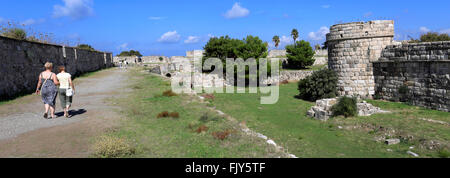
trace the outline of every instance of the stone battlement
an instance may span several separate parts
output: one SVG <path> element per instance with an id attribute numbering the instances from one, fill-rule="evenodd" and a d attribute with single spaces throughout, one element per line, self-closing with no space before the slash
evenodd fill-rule
<path id="1" fill-rule="evenodd" d="M 382 61 L 435 61 L 448 60 L 450 41 L 444 41 L 442 42 L 435 42 L 415 43 L 396 45 L 391 45 L 386 47 L 383 51 L 381 56 L 379 60 Z"/>
<path id="2" fill-rule="evenodd" d="M 394 21 L 390 20 L 376 20 L 378 21 L 361 22 L 357 22 L 342 24 L 333 25 L 330 29 L 330 33 L 326 35 L 328 41 L 345 40 L 365 38 L 390 37 L 394 37 Z"/>

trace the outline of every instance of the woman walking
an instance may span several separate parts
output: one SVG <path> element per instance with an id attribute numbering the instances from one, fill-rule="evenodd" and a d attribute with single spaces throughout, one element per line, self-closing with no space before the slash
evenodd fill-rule
<path id="1" fill-rule="evenodd" d="M 55 85 L 59 85 L 59 82 L 56 76 L 52 71 L 53 67 L 53 63 L 48 62 L 44 64 L 45 70 L 39 75 L 39 79 L 36 91 L 36 94 L 41 94 L 42 96 L 42 100 L 45 105 L 45 112 L 43 116 L 44 118 L 49 119 L 48 115 L 49 110 L 50 112 L 51 118 L 55 119 L 56 118 L 55 113 L 55 102 L 57 94 L 57 86 Z"/>
<path id="2" fill-rule="evenodd" d="M 71 106 L 72 102 L 72 97 L 74 94 L 75 90 L 74 85 L 72 81 L 71 76 L 69 73 L 65 72 L 65 67 L 63 66 L 59 66 L 58 68 L 60 73 L 57 76 L 58 79 L 60 83 L 59 92 L 59 94 L 61 106 L 63 108 L 65 117 L 69 118 L 72 116 L 69 114 L 69 110 Z"/>

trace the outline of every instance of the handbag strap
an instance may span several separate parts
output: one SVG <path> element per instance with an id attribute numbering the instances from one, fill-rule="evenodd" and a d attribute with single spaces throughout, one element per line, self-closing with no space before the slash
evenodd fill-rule
<path id="1" fill-rule="evenodd" d="M 44 86 L 46 82 L 46 81 L 52 77 L 52 73 L 49 78 L 45 79 L 44 83 L 41 85 Z M 43 77 L 42 73 L 41 72 L 41 77 Z"/>

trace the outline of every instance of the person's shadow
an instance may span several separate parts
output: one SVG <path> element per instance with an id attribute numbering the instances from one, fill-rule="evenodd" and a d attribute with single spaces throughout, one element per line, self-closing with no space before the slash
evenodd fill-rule
<path id="1" fill-rule="evenodd" d="M 73 116 L 72 117 L 83 114 L 87 112 L 87 110 L 83 109 L 79 109 L 77 110 L 69 110 L 69 115 Z M 64 112 L 60 112 L 55 114 L 57 117 L 61 117 L 64 116 Z"/>

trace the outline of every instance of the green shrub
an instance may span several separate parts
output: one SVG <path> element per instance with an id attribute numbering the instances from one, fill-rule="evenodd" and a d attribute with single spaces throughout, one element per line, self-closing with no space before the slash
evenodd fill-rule
<path id="1" fill-rule="evenodd" d="M 331 111 L 332 109 L 333 116 L 343 116 L 348 117 L 357 116 L 357 100 L 356 98 L 342 97 L 340 97 L 338 103 L 333 106 L 332 105 Z"/>
<path id="2" fill-rule="evenodd" d="M 399 93 L 402 94 L 408 94 L 409 93 L 409 89 L 406 85 L 402 85 L 398 90 Z"/>
<path id="3" fill-rule="evenodd" d="M 317 71 L 312 74 L 312 75 L 307 77 L 299 82 L 298 87 L 299 93 L 300 91 L 299 98 L 310 101 L 314 101 L 325 98 L 333 98 L 337 96 L 337 89 L 336 91 L 338 78 L 334 71 L 329 69 L 324 70 Z"/>
<path id="4" fill-rule="evenodd" d="M 315 60 L 313 57 L 314 56 L 314 52 L 309 42 L 303 40 L 301 41 L 297 41 L 294 45 L 290 45 L 286 46 L 286 49 L 288 64 L 290 68 L 296 68 L 303 69 L 307 67 L 305 66 L 310 66 L 314 64 Z"/>
<path id="5" fill-rule="evenodd" d="M 408 87 L 406 85 L 402 85 L 398 90 L 399 96 L 399 101 L 403 102 L 407 102 L 411 101 L 409 99 L 409 91 L 410 91 Z"/>
<path id="6" fill-rule="evenodd" d="M 18 28 L 12 28 L 10 29 L 9 29 L 3 33 L 2 34 L 2 35 L 7 37 L 16 39 L 21 40 L 26 40 L 27 38 L 27 34 L 25 30 Z"/>

